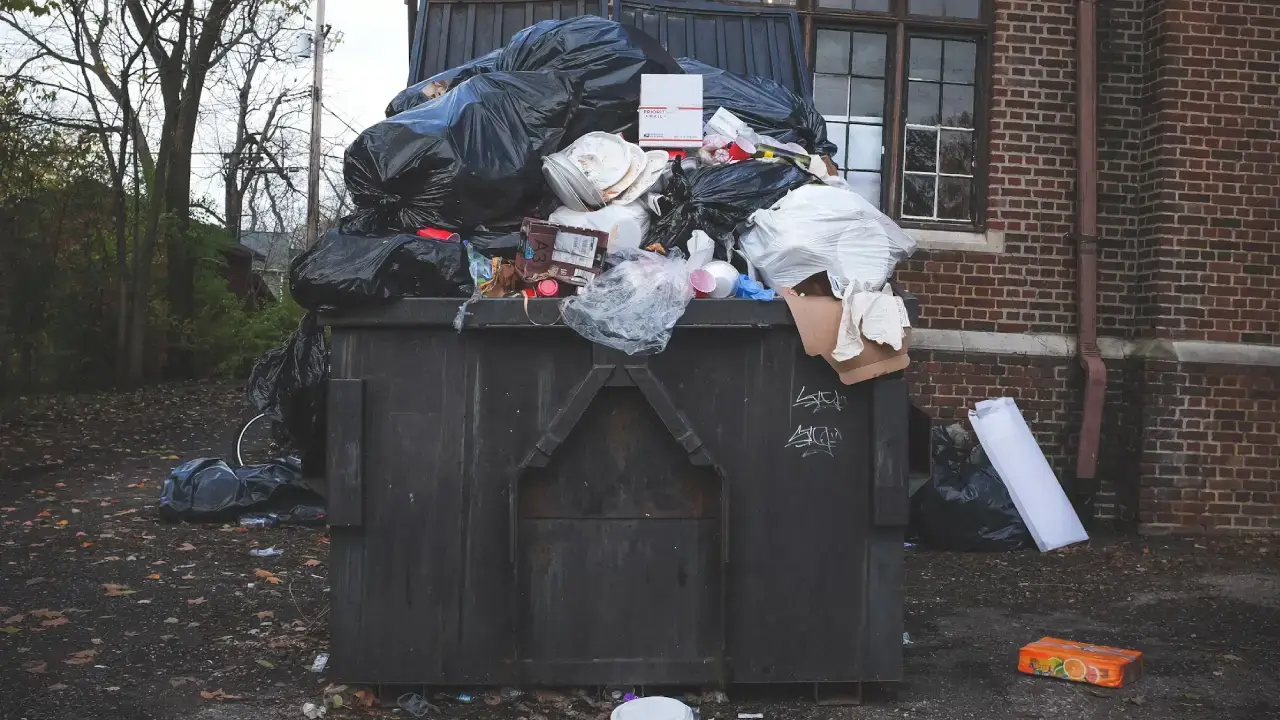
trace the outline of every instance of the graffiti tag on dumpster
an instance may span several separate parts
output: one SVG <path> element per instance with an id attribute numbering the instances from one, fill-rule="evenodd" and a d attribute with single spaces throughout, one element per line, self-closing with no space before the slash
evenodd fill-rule
<path id="1" fill-rule="evenodd" d="M 841 412 L 847 401 L 844 395 L 835 391 L 821 391 L 807 392 L 807 387 L 803 386 L 794 401 L 793 407 L 803 407 L 815 413 L 826 408 L 831 408 Z"/>
<path id="2" fill-rule="evenodd" d="M 839 429 L 825 426 L 816 426 L 806 427 L 799 424 L 785 447 L 804 450 L 802 457 L 809 457 L 813 455 L 824 454 L 834 458 L 834 449 L 842 439 Z"/>

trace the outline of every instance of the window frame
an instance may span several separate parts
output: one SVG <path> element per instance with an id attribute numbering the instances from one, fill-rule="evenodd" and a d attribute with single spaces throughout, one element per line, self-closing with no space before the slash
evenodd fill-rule
<path id="1" fill-rule="evenodd" d="M 879 32 L 887 35 L 886 57 L 884 136 L 882 150 L 881 208 L 903 227 L 925 230 L 985 233 L 989 201 L 989 178 L 990 150 L 989 135 L 992 75 L 994 0 L 980 0 L 978 19 L 948 18 L 908 14 L 908 0 L 889 0 L 889 12 L 836 9 L 819 6 L 819 0 L 795 0 L 795 6 L 769 2 L 772 7 L 789 7 L 798 13 L 803 25 L 806 59 L 810 74 L 815 74 L 816 30 L 821 29 Z M 906 126 L 905 115 L 908 36 L 976 42 L 974 97 L 973 219 L 966 221 L 922 220 L 902 217 Z M 747 1 L 730 4 L 758 6 L 766 3 Z"/>

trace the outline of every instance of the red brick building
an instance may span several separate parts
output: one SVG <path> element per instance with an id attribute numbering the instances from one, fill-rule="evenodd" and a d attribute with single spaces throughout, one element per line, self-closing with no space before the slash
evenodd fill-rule
<path id="1" fill-rule="evenodd" d="M 1096 514 L 1153 529 L 1227 531 L 1280 530 L 1280 163 L 1280 1 L 1263 0 L 815 0 L 799 8 L 811 42 L 816 101 L 836 136 L 848 127 L 841 164 L 858 186 L 918 237 L 923 250 L 898 270 L 898 280 L 920 298 L 922 318 L 914 338 L 913 395 L 936 419 L 961 419 L 977 400 L 1003 395 L 1015 397 L 1060 477 L 1082 503 L 1093 500 Z M 1092 323 L 1105 373 L 1097 470 L 1078 460 L 1087 385 L 1077 338 Z M 1081 216 L 1092 174 L 1081 170 L 1081 120 L 1097 141 L 1096 221 Z M 1097 94 L 1091 111 L 1087 82 L 1082 96 L 1079 70 L 1095 62 Z M 1096 316 L 1084 310 L 1096 275 Z M 1096 273 L 1080 263 L 1095 245 Z M 869 95 L 883 89 L 882 113 Z M 1094 53 L 1079 52 L 1092 34 Z"/>

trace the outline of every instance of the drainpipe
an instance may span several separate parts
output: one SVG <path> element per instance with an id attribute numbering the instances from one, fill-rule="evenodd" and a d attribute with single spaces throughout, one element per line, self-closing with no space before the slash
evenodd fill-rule
<path id="1" fill-rule="evenodd" d="M 1097 27 L 1096 0 L 1077 0 L 1077 182 L 1075 242 L 1077 246 L 1078 310 L 1077 358 L 1084 372 L 1085 380 L 1083 407 L 1076 464 L 1076 480 L 1072 491 L 1086 522 L 1092 521 L 1094 499 L 1097 488 L 1096 474 L 1106 382 L 1106 368 L 1097 344 L 1097 70 Z"/>

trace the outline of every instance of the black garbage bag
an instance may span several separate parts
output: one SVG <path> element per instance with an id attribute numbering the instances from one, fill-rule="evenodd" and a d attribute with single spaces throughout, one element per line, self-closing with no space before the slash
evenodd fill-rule
<path id="1" fill-rule="evenodd" d="M 359 225 L 366 230 L 412 233 L 427 226 L 455 231 L 476 227 L 492 220 L 521 217 L 538 204 L 544 192 L 541 158 L 560 149 L 566 126 L 579 106 L 580 86 L 571 77 L 552 72 L 494 72 L 472 76 L 442 96 L 366 129 L 346 150 L 343 174 L 354 203 L 366 216 Z"/>
<path id="2" fill-rule="evenodd" d="M 639 29 L 595 16 L 580 16 L 571 19 L 542 21 L 515 34 L 499 57 L 495 69 L 501 71 L 551 71 L 579 80 L 582 84 L 582 109 L 574 118 L 566 139 L 569 143 L 591 130 L 621 134 L 634 143 L 638 138 L 638 115 L 641 75 L 646 74 L 683 74 L 679 64 L 657 41 Z"/>
<path id="3" fill-rule="evenodd" d="M 443 94 L 471 76 L 491 71 L 502 48 L 498 48 L 482 56 L 457 67 L 446 70 L 420 82 L 406 88 L 396 95 L 385 110 L 385 116 L 389 118 L 418 106 Z"/>
<path id="4" fill-rule="evenodd" d="M 315 246 L 296 259 L 290 268 L 291 296 L 303 307 L 314 311 L 322 307 L 349 308 L 371 305 L 402 297 L 470 297 L 473 287 L 463 244 L 411 235 L 372 237 L 345 235 L 336 229 L 328 231 Z"/>
<path id="5" fill-rule="evenodd" d="M 923 545 L 937 549 L 957 551 L 1006 551 L 1022 549 L 1033 545 L 1033 541 L 1004 484 L 978 446 L 970 458 L 954 443 L 944 428 L 937 426 L 932 429 L 933 468 L 930 480 L 911 497 L 910 522 L 912 531 Z"/>
<path id="6" fill-rule="evenodd" d="M 281 347 L 268 351 L 256 361 L 250 374 L 248 392 L 250 403 L 271 420 L 284 426 L 291 442 L 301 455 L 301 467 L 307 477 L 322 477 L 324 473 L 326 417 L 326 384 L 329 368 L 329 350 L 324 331 L 314 313 L 308 312 L 302 319 L 298 328 Z"/>
<path id="7" fill-rule="evenodd" d="M 300 462 L 295 458 L 274 460 L 266 464 L 232 469 L 222 459 L 202 458 L 186 462 L 173 469 L 162 486 L 159 505 L 159 516 L 164 522 L 201 521 L 223 522 L 233 520 L 246 513 L 276 513 L 281 521 L 303 524 L 323 523 L 325 500 L 304 483 Z"/>
<path id="8" fill-rule="evenodd" d="M 755 76 L 744 76 L 714 67 L 690 58 L 681 58 L 677 61 L 685 73 L 703 75 L 703 94 L 704 124 L 722 107 L 731 112 L 757 132 L 783 142 L 800 144 L 809 152 L 832 156 L 837 152 L 836 146 L 827 139 L 825 121 L 812 103 L 771 79 Z"/>
<path id="9" fill-rule="evenodd" d="M 793 189 L 817 180 L 809 173 L 789 163 L 747 160 L 736 163 L 698 168 L 686 173 L 678 164 L 672 166 L 673 170 L 665 191 L 672 207 L 651 225 L 646 235 L 646 246 L 657 244 L 667 248 L 678 247 L 687 251 L 686 243 L 694 229 L 701 229 L 717 241 L 730 234 L 756 210 L 771 206 Z"/>

